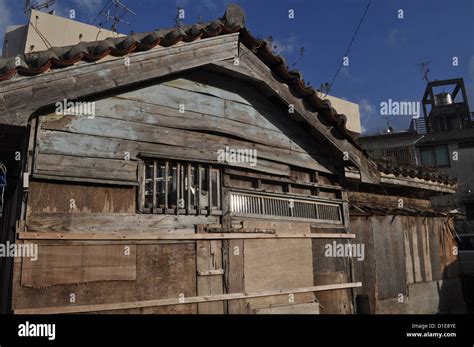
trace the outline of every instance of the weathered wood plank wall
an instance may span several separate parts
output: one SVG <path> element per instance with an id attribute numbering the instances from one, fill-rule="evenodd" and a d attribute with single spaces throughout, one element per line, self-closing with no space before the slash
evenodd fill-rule
<path id="1" fill-rule="evenodd" d="M 182 74 L 181 78 L 96 101 L 95 117 L 72 115 L 64 116 L 53 114 L 42 117 L 40 130 L 37 138 L 38 148 L 35 164 L 35 174 L 130 182 L 136 181 L 136 161 L 140 153 L 151 153 L 179 158 L 200 160 L 217 163 L 217 151 L 226 147 L 256 149 L 258 153 L 258 161 L 255 170 L 285 176 L 289 175 L 289 164 L 320 171 L 333 173 L 336 169 L 330 161 L 323 158 L 329 156 L 327 148 L 308 136 L 304 127 L 294 121 L 288 122 L 290 116 L 285 108 L 278 107 L 265 98 L 255 98 L 256 90 L 247 84 L 216 75 L 210 72 L 195 71 Z"/>
<path id="2" fill-rule="evenodd" d="M 451 222 L 442 217 L 417 217 L 396 215 L 378 216 L 351 216 L 351 231 L 357 235 L 355 242 L 365 243 L 365 261 L 361 262 L 354 261 L 355 277 L 363 282 L 363 287 L 355 289 L 356 294 L 360 295 L 364 294 L 368 296 L 372 313 L 436 313 L 442 307 L 441 302 L 452 295 L 451 310 L 462 310 L 462 301 L 459 297 L 460 282 L 459 277 L 459 266 L 456 255 L 453 251 L 454 239 L 450 229 Z"/>
<path id="3" fill-rule="evenodd" d="M 196 225 L 221 223 L 219 216 L 137 214 L 137 189 L 138 179 L 138 163 L 141 156 L 162 157 L 183 160 L 217 163 L 217 151 L 226 147 L 257 150 L 258 160 L 254 170 L 292 180 L 290 167 L 294 166 L 332 175 L 340 173 L 341 168 L 331 161 L 331 152 L 321 139 L 309 137 L 305 126 L 291 118 L 285 107 L 264 97 L 250 84 L 205 70 L 186 72 L 173 79 L 96 101 L 95 117 L 50 114 L 39 118 L 33 161 L 33 180 L 30 185 L 25 230 L 40 232 L 72 232 L 195 233 Z M 314 286 L 312 240 L 286 240 L 170 241 L 145 241 L 132 243 L 135 267 L 124 267 L 122 272 L 103 273 L 108 264 L 106 259 L 93 264 L 98 270 L 92 274 L 86 273 L 67 276 L 54 270 L 36 277 L 27 271 L 22 273 L 21 261 L 16 261 L 14 309 L 71 305 L 70 294 L 76 295 L 76 304 L 87 305 L 174 298 L 181 294 L 189 296 L 309 287 Z M 237 313 L 258 312 L 271 306 L 298 312 L 292 305 L 301 305 L 301 312 L 318 311 L 314 293 L 298 293 L 294 297 L 280 296 L 190 305 L 136 309 L 129 312 L 158 313 Z M 98 247 L 125 247 L 127 241 L 37 241 L 52 254 L 64 254 L 64 246 L 82 250 L 82 254 L 88 254 Z M 274 227 L 277 233 L 312 232 L 309 223 L 260 220 L 246 220 L 244 227 Z M 332 181 L 321 175 L 321 194 L 335 199 L 336 194 L 329 185 Z M 249 167 L 245 164 L 235 163 L 237 167 Z M 23 269 L 30 270 L 29 265 L 23 264 Z M 49 269 L 51 264 L 41 266 Z M 179 112 L 184 104 L 184 113 Z"/>

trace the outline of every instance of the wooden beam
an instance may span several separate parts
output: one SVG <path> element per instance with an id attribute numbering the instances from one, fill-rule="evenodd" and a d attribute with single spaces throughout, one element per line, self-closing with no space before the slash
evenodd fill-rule
<path id="1" fill-rule="evenodd" d="M 38 232 L 31 231 L 27 232 L 22 232 L 18 233 L 18 238 L 22 240 L 113 240 L 214 240 L 237 239 L 298 239 L 302 238 L 329 239 L 351 239 L 355 238 L 355 234 L 339 233 L 285 233 L 279 234 L 257 233 L 240 233 L 236 232 L 228 233 L 183 234 L 173 233 L 169 234 L 157 233 L 134 233 L 82 232 Z"/>
<path id="2" fill-rule="evenodd" d="M 199 277 L 200 276 L 209 276 L 220 275 L 224 275 L 224 270 L 222 269 L 218 269 L 214 270 L 208 270 L 202 271 L 198 270 L 197 272 Z"/>
<path id="3" fill-rule="evenodd" d="M 362 282 L 357 282 L 353 283 L 336 284 L 286 289 L 281 289 L 260 291 L 245 293 L 235 293 L 206 296 L 184 297 L 179 297 L 168 299 L 164 299 L 118 303 L 68 306 L 21 309 L 15 309 L 14 314 L 50 314 L 73 313 L 80 313 L 104 311 L 130 309 L 186 304 L 232 300 L 284 295 L 303 293 L 316 292 L 344 289 L 362 287 Z"/>

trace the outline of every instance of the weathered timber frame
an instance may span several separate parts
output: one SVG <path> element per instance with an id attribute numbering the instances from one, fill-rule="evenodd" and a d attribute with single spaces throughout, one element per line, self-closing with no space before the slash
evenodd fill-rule
<path id="1" fill-rule="evenodd" d="M 143 159 L 139 164 L 139 180 L 140 184 L 138 198 L 139 212 L 146 213 L 171 214 L 183 214 L 194 215 L 198 214 L 207 215 L 222 215 L 222 209 L 221 204 L 222 199 L 221 194 L 221 174 L 220 169 L 208 164 L 208 165 L 164 159 Z M 173 179 L 169 175 L 170 169 L 174 164 L 177 170 L 176 184 L 177 184 L 175 195 L 176 201 L 175 206 L 169 204 L 171 194 L 168 183 Z M 160 164 L 165 166 L 163 179 L 164 189 L 164 204 L 160 204 L 157 200 L 158 190 L 158 172 Z M 202 174 L 204 170 L 208 178 L 207 187 L 207 206 L 201 206 L 201 199 L 203 190 L 202 185 L 204 178 Z M 152 202 L 152 207 L 146 207 L 146 201 L 147 191 L 146 186 L 150 182 L 152 186 L 151 190 Z M 192 202 L 191 187 L 191 182 L 194 182 L 196 190 L 194 197 L 195 203 Z M 212 197 L 214 193 L 212 175 L 215 175 L 215 187 L 217 200 L 215 202 Z M 152 166 L 151 178 L 147 177 L 146 165 Z M 197 182 L 192 179 L 192 168 L 194 168 Z M 180 207 L 180 201 L 184 203 Z M 181 177 L 182 172 L 185 177 Z"/>

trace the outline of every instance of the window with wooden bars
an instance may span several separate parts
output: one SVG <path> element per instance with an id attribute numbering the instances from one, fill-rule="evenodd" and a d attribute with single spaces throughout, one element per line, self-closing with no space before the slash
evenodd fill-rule
<path id="1" fill-rule="evenodd" d="M 186 162 L 156 159 L 144 160 L 141 166 L 140 204 L 140 211 L 146 213 L 181 214 L 221 214 L 221 186 L 220 169 L 210 165 Z"/>

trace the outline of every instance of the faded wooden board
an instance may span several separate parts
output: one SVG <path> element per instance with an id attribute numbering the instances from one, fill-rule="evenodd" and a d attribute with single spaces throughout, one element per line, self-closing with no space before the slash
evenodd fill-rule
<path id="1" fill-rule="evenodd" d="M 460 276 L 460 266 L 458 257 L 457 252 L 457 246 L 456 242 L 454 238 L 452 220 L 445 222 L 441 222 L 443 230 L 443 236 L 444 234 L 446 248 L 445 249 L 446 259 L 446 263 L 445 274 L 447 274 L 447 278 L 454 279 Z"/>
<path id="2" fill-rule="evenodd" d="M 442 275 L 440 265 L 441 260 L 439 256 L 439 248 L 440 246 L 439 241 L 439 237 L 440 231 L 438 227 L 438 223 L 437 222 L 438 218 L 431 218 L 426 222 L 428 222 L 428 226 L 430 233 L 430 251 L 432 270 L 432 276 L 433 280 L 442 280 Z"/>
<path id="3" fill-rule="evenodd" d="M 421 280 L 422 282 L 426 282 L 426 271 L 425 264 L 423 237 L 424 230 L 424 226 L 423 219 L 421 218 L 416 218 L 416 229 L 417 249 L 420 261 L 420 266 Z"/>
<path id="4" fill-rule="evenodd" d="M 321 306 L 321 314 L 349 314 L 353 313 L 352 296 L 350 289 L 342 289 L 340 290 L 336 290 L 317 293 L 316 296 Z M 338 272 L 314 274 L 314 281 L 315 285 L 341 284 L 349 282 L 347 272 L 338 271 Z"/>
<path id="5" fill-rule="evenodd" d="M 215 295 L 224 293 L 223 286 L 223 275 L 201 275 L 199 274 L 211 271 L 222 270 L 223 266 L 222 255 L 222 241 L 213 240 L 209 241 L 196 241 L 196 256 L 197 278 L 197 296 L 204 296 Z M 211 303 L 198 303 L 198 314 L 224 314 L 224 302 L 213 302 Z M 203 229 L 200 225 L 197 232 L 200 233 L 204 233 Z"/>
<path id="6" fill-rule="evenodd" d="M 156 138 L 155 143 L 113 138 L 95 135 L 91 135 L 43 129 L 41 133 L 41 141 L 39 141 L 39 152 L 46 154 L 68 155 L 114 159 L 124 159 L 128 154 L 131 160 L 137 160 L 139 152 L 154 152 L 158 154 L 168 154 L 177 156 L 217 162 L 218 150 L 225 149 L 226 145 L 234 149 L 239 148 L 256 150 L 258 158 L 312 169 L 329 173 L 334 172 L 321 164 L 317 154 L 310 154 L 272 147 L 256 143 L 236 140 L 228 138 L 224 143 L 215 141 L 215 138 L 206 142 L 207 146 L 193 145 L 193 141 L 180 141 L 180 146 L 173 145 L 161 142 L 168 142 L 165 137 Z M 187 119 L 174 117 L 168 117 L 181 128 L 193 128 Z M 164 125 L 170 127 L 172 122 L 167 120 L 165 116 L 155 116 Z M 244 127 L 237 132 L 246 132 L 248 127 Z M 234 163 L 228 163 L 229 166 L 239 166 Z M 233 130 L 238 129 L 232 125 Z"/>
<path id="7" fill-rule="evenodd" d="M 96 117 L 92 120 L 78 116 L 65 116 L 58 120 L 45 120 L 43 128 L 50 130 L 60 130 L 75 133 L 79 133 L 98 137 L 92 141 L 94 150 L 88 155 L 93 157 L 96 150 L 100 153 L 96 156 L 103 159 L 96 160 L 94 169 L 85 167 L 78 171 L 84 177 L 103 178 L 125 180 L 124 178 L 114 177 L 101 171 L 103 165 L 114 165 L 116 170 L 120 169 L 120 163 L 127 163 L 126 168 L 131 168 L 137 164 L 133 161 L 104 159 L 111 156 L 124 158 L 125 154 L 117 155 L 115 150 L 107 154 L 107 147 L 114 144 L 105 145 L 105 152 L 101 148 L 100 142 L 107 142 L 111 137 L 117 146 L 125 146 L 130 143 L 129 151 L 130 155 L 137 156 L 137 152 L 154 152 L 159 155 L 171 154 L 184 159 L 191 159 L 204 160 L 214 163 L 218 162 L 218 150 L 224 150 L 227 144 L 230 148 L 249 149 L 255 148 L 252 143 L 246 143 L 229 140 L 225 137 L 184 130 L 117 120 L 109 118 Z M 247 163 L 233 163 L 234 166 L 243 167 L 284 176 L 289 176 L 289 169 L 288 165 L 258 158 L 256 166 L 252 167 Z M 42 148 L 47 152 L 55 153 L 65 140 L 58 137 L 58 141 L 50 140 Z M 37 170 L 46 170 L 45 165 L 54 160 L 58 161 L 58 155 L 47 155 L 52 158 L 37 158 Z M 278 160 L 278 153 L 272 153 L 271 148 L 264 149 L 266 156 L 274 160 Z M 94 164 L 93 159 L 86 157 L 78 157 L 77 166 L 86 161 L 91 161 L 90 165 Z M 64 151 L 74 154 L 74 148 L 65 144 Z M 79 149 L 79 153 L 86 154 L 87 148 Z M 128 141 L 118 145 L 117 139 Z M 313 166 L 322 167 L 313 160 Z M 132 142 L 141 142 L 138 147 Z M 123 176 L 128 173 L 119 171 Z M 156 146 L 156 142 L 164 146 Z M 300 159 L 299 164 L 305 165 Z M 49 159 L 47 163 L 40 162 Z M 96 176 L 91 176 L 94 172 Z"/>
<path id="8" fill-rule="evenodd" d="M 365 246 L 365 257 L 364 261 L 353 261 L 353 267 L 354 279 L 363 283 L 362 288 L 355 288 L 354 291 L 356 295 L 368 295 L 371 313 L 373 313 L 375 308 L 377 285 L 376 272 L 377 262 L 375 257 L 374 242 L 374 237 L 372 229 L 371 220 L 364 217 L 356 217 L 352 216 L 350 220 L 350 232 L 356 234 L 356 242 L 366 245 Z M 315 270 L 317 267 L 318 258 L 315 258 Z"/>
<path id="9" fill-rule="evenodd" d="M 397 297 L 400 294 L 406 295 L 406 279 L 404 249 L 404 238 L 402 220 L 397 216 L 371 216 L 374 242 L 374 247 L 376 266 L 377 298 L 382 299 Z"/>
<path id="10" fill-rule="evenodd" d="M 40 153 L 36 160 L 36 169 L 35 173 L 54 176 L 79 177 L 83 178 L 106 179 L 121 181 L 137 182 L 137 162 L 126 160 L 99 159 L 95 158 L 42 154 Z"/>
<path id="11" fill-rule="evenodd" d="M 43 287 L 48 286 L 91 282 L 104 281 L 136 280 L 136 246 L 109 245 L 87 246 L 59 246 L 39 245 L 38 250 L 39 258 L 35 261 L 30 258 L 25 258 L 22 264 L 21 285 L 29 287 Z"/>
<path id="12" fill-rule="evenodd" d="M 216 224 L 220 221 L 217 216 L 201 216 L 181 215 L 177 216 L 173 215 L 140 214 L 80 213 L 36 213 L 30 215 L 26 223 L 28 230 L 70 232 L 140 232 L 173 233 L 194 234 L 196 224 Z"/>
<path id="13" fill-rule="evenodd" d="M 76 294 L 76 305 L 91 305 L 107 303 L 116 303 L 132 301 L 179 298 L 180 293 L 189 298 L 196 295 L 196 261 L 195 244 L 155 244 L 151 245 L 136 245 L 137 260 L 136 265 L 136 281 L 95 282 L 87 283 L 79 286 L 75 285 L 63 285 L 53 286 L 40 290 L 20 285 L 21 268 L 15 268 L 15 294 L 13 304 L 13 309 L 42 307 L 65 306 L 72 306 L 69 300 L 71 292 Z M 134 309 L 129 311 L 135 313 L 197 313 L 197 305 L 193 304 L 180 307 L 155 307 Z M 130 310 L 121 310 L 116 313 L 126 313 Z"/>
<path id="14" fill-rule="evenodd" d="M 423 260 L 425 277 L 425 281 L 428 282 L 432 281 L 433 278 L 432 273 L 432 268 L 430 252 L 431 252 L 430 245 L 430 231 L 428 228 L 428 224 L 425 218 L 421 223 L 421 237 Z"/>
<path id="15" fill-rule="evenodd" d="M 415 279 L 414 278 L 414 272 L 413 263 L 412 250 L 410 244 L 411 233 L 410 229 L 406 227 L 406 223 L 404 220 L 404 226 L 405 226 L 403 231 L 404 235 L 404 243 L 405 265 L 405 269 L 406 273 L 407 283 L 408 284 L 414 283 Z"/>
<path id="16" fill-rule="evenodd" d="M 418 222 L 417 218 L 412 217 L 410 219 L 412 222 L 410 226 L 410 231 L 412 243 L 413 254 L 413 258 L 414 276 L 415 282 L 422 282 L 423 280 L 422 272 L 421 259 L 419 252 L 417 228 Z"/>
<path id="17" fill-rule="evenodd" d="M 36 225 L 35 219 L 36 217 L 48 223 L 49 218 L 52 217 L 51 224 L 59 223 L 59 220 L 55 221 L 55 216 L 63 221 L 63 225 L 67 226 L 74 221 L 75 216 L 70 216 L 73 214 L 91 213 L 88 218 L 92 218 L 91 223 L 95 216 L 94 213 L 104 213 L 106 216 L 110 213 L 118 213 L 131 214 L 136 212 L 136 188 L 108 187 L 100 187 L 88 185 L 66 184 L 31 181 L 28 196 L 28 215 L 32 215 L 32 223 Z M 81 223 L 87 224 L 86 217 Z M 59 213 L 56 215 L 50 215 L 50 213 Z M 112 219 L 108 223 L 115 223 Z M 75 204 L 70 203 L 72 198 Z"/>
<path id="18" fill-rule="evenodd" d="M 245 252 L 244 247 L 244 240 L 225 240 L 223 243 L 223 256 L 225 272 L 225 285 L 226 293 L 234 293 L 245 292 L 244 271 L 244 256 Z M 242 299 L 238 300 L 227 301 L 227 313 L 232 314 L 242 314 L 246 313 L 246 301 Z"/>
<path id="19" fill-rule="evenodd" d="M 246 291 L 253 291 L 283 289 L 308 286 L 313 285 L 313 275 L 311 241 L 307 240 L 245 240 L 244 275 Z M 307 293 L 273 297 L 250 299 L 246 300 L 252 310 L 292 304 L 307 303 L 314 301 L 314 293 Z"/>
<path id="20" fill-rule="evenodd" d="M 256 314 L 320 314 L 320 305 L 317 303 L 307 303 L 305 304 L 299 304 L 288 306 L 282 306 L 263 309 L 256 310 Z"/>

